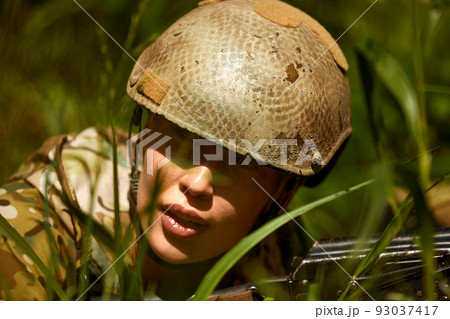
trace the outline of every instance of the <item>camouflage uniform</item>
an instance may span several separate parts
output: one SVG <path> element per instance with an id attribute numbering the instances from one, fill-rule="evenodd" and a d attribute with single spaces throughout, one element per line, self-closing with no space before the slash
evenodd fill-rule
<path id="1" fill-rule="evenodd" d="M 75 274 L 81 262 L 81 251 L 83 235 L 83 230 L 78 219 L 73 215 L 62 198 L 67 198 L 72 204 L 86 214 L 91 211 L 95 220 L 113 234 L 114 210 L 114 193 L 112 151 L 110 135 L 94 128 L 89 128 L 77 135 L 67 135 L 51 138 L 21 166 L 19 172 L 12 176 L 6 185 L 0 188 L 0 214 L 25 240 L 45 265 L 52 265 L 52 272 L 60 285 L 64 288 L 69 275 Z M 0 231 L 0 299 L 27 300 L 44 300 L 52 297 L 47 294 L 47 285 L 44 274 L 23 251 Z M 128 174 L 130 169 L 126 167 L 125 154 L 126 135 L 119 130 L 116 134 L 118 157 L 119 207 L 124 227 L 129 221 L 129 203 L 127 197 L 129 186 Z M 91 261 L 101 269 L 109 265 L 110 258 L 94 243 L 91 253 Z"/>

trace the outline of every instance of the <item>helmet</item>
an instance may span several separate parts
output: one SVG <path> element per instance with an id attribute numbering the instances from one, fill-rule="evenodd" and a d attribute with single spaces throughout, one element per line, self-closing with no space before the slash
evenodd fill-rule
<path id="1" fill-rule="evenodd" d="M 302 176 L 311 176 L 322 170 L 330 161 L 351 133 L 349 84 L 346 74 L 348 66 L 344 56 L 330 34 L 315 20 L 301 11 L 280 1 L 272 0 L 249 1 L 245 0 L 202 1 L 198 7 L 178 20 L 142 53 L 132 71 L 127 86 L 128 95 L 137 103 L 183 128 L 220 144 L 243 155 L 249 155 L 274 167 Z"/>

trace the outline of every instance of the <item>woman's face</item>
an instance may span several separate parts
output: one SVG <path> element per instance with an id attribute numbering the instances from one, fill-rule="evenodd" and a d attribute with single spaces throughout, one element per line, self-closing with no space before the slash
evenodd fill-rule
<path id="1" fill-rule="evenodd" d="M 202 161 L 198 166 L 192 165 L 192 139 L 197 137 L 155 115 L 153 123 L 147 126 L 152 130 L 173 138 L 160 149 L 153 150 L 149 148 L 145 151 L 143 171 L 140 176 L 137 203 L 138 211 L 144 231 L 148 228 L 146 235 L 152 249 L 164 261 L 172 263 L 190 263 L 204 261 L 226 252 L 250 231 L 260 214 L 272 203 L 270 199 L 255 182 L 256 181 L 275 198 L 279 195 L 288 175 L 268 167 L 255 164 L 244 166 L 237 159 L 237 165 L 228 165 L 228 160 L 205 162 L 202 154 Z M 172 156 L 168 163 L 158 170 L 157 163 L 167 159 L 164 150 L 170 143 Z M 203 154 L 216 154 L 216 145 L 200 147 Z M 148 174 L 147 160 L 149 157 L 153 151 L 153 159 L 148 165 L 153 165 L 152 175 Z M 148 211 L 156 192 L 152 217 Z M 228 151 L 224 149 L 223 158 L 228 159 Z"/>

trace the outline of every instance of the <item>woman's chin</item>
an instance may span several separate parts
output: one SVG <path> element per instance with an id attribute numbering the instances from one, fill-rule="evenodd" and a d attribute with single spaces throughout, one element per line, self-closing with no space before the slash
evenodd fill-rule
<path id="1" fill-rule="evenodd" d="M 174 251 L 176 252 L 166 251 L 158 251 L 158 249 L 153 249 L 156 255 L 162 260 L 168 263 L 173 264 L 181 264 L 190 263 L 189 257 L 185 255 L 180 252 Z"/>
<path id="2" fill-rule="evenodd" d="M 190 258 L 185 254 L 174 247 L 164 240 L 150 241 L 150 246 L 155 255 L 163 261 L 168 263 L 175 264 L 179 264 L 188 263 Z"/>
<path id="3" fill-rule="evenodd" d="M 174 264 L 186 264 L 201 263 L 216 259 L 216 256 L 201 256 L 197 254 L 190 252 L 186 252 L 181 250 L 166 240 L 161 240 L 161 239 L 157 241 L 150 244 L 151 249 L 158 258 L 167 263 Z"/>
<path id="4" fill-rule="evenodd" d="M 155 255 L 163 261 L 172 264 L 183 264 L 195 262 L 201 260 L 195 260 L 196 258 L 187 252 L 184 251 L 174 245 L 162 234 L 149 234 L 149 240 L 150 246 Z"/>

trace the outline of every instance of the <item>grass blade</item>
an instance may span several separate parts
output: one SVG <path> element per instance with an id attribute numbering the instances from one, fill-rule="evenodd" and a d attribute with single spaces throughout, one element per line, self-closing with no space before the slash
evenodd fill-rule
<path id="1" fill-rule="evenodd" d="M 369 62 L 376 74 L 390 92 L 397 100 L 406 118 L 410 131 L 413 135 L 416 141 L 421 137 L 418 136 L 419 110 L 417 96 L 411 83 L 405 72 L 395 59 L 380 45 L 372 40 L 367 40 L 358 45 L 357 51 Z"/>
<path id="2" fill-rule="evenodd" d="M 422 187 L 424 190 L 430 186 L 429 175 L 431 162 L 431 158 L 427 149 L 426 136 L 426 120 L 420 108 L 418 95 L 407 75 L 398 62 L 379 44 L 372 40 L 366 40 L 358 45 L 357 52 L 360 57 L 364 58 L 369 65 L 371 65 L 374 72 L 388 90 L 397 101 L 405 117 L 408 129 L 415 142 L 419 155 L 420 177 Z"/>
<path id="3" fill-rule="evenodd" d="M 12 297 L 11 292 L 6 279 L 3 273 L 1 271 L 0 273 L 0 286 L 2 289 L 4 293 L 5 297 L 5 301 L 12 301 Z"/>
<path id="4" fill-rule="evenodd" d="M 362 274 L 367 271 L 371 264 L 373 264 L 379 256 L 391 242 L 396 235 L 400 232 L 408 216 L 412 204 L 410 201 L 413 197 L 413 193 L 409 193 L 400 206 L 397 212 L 383 232 L 375 244 L 360 263 L 354 272 L 353 277 L 357 278 Z M 440 183 L 450 178 L 450 174 L 445 174 L 428 189 L 431 189 Z M 432 243 L 426 242 L 425 241 L 423 249 L 426 249 L 432 252 Z M 349 284 L 347 288 L 341 296 L 339 300 L 344 300 L 350 287 Z M 425 237 L 429 229 L 425 231 L 421 230 L 420 236 Z M 429 227 L 427 221 L 423 227 Z M 429 264 L 426 264 L 427 269 L 431 267 Z M 428 262 L 430 257 L 429 256 L 427 260 Z"/>

